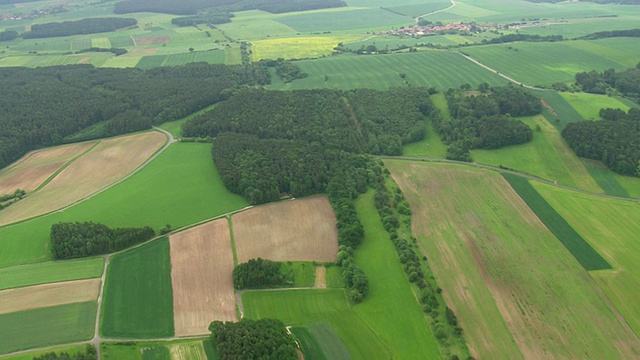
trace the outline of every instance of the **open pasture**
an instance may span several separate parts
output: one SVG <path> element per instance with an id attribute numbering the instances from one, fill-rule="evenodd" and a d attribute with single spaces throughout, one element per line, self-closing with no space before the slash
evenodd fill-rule
<path id="1" fill-rule="evenodd" d="M 352 10 L 336 12 L 324 12 L 304 13 L 278 18 L 277 21 L 300 32 L 309 32 L 326 31 L 381 28 L 395 26 L 407 26 L 413 24 L 413 19 L 409 16 L 404 16 L 379 8 L 371 8 L 373 9 Z"/>
<path id="2" fill-rule="evenodd" d="M 498 173 L 455 165 L 430 164 L 388 160 L 384 162 L 402 189 L 413 210 L 413 232 L 428 259 L 449 306 L 454 310 L 463 329 L 472 355 L 477 358 L 579 358 L 587 356 L 595 358 L 634 358 L 640 349 L 640 342 L 614 309 L 588 274 L 527 206 Z"/>
<path id="3" fill-rule="evenodd" d="M 142 169 L 123 182 L 61 212 L 57 212 L 22 223 L 0 228 L 0 252 L 6 255 L 0 257 L 0 267 L 50 260 L 48 245 L 51 225 L 58 222 L 81 221 L 91 221 L 103 223 L 111 227 L 127 227 L 148 225 L 157 230 L 169 223 L 174 229 L 218 216 L 225 213 L 245 207 L 247 203 L 245 199 L 228 191 L 225 187 L 211 159 L 211 145 L 203 143 L 175 143 Z"/>
<path id="4" fill-rule="evenodd" d="M 343 342 L 333 329 L 329 323 L 323 322 L 322 323 L 312 324 L 306 327 L 293 327 L 289 330 L 296 338 L 306 359 L 321 360 L 348 360 L 352 358 Z"/>
<path id="5" fill-rule="evenodd" d="M 275 261 L 306 261 L 335 262 L 338 248 L 337 240 L 336 219 L 332 208 L 325 196 L 318 196 L 308 198 L 282 202 L 252 208 L 232 216 L 235 245 L 239 264 L 258 257 Z"/>
<path id="6" fill-rule="evenodd" d="M 44 284 L 5 290 L 0 291 L 0 314 L 16 312 L 79 302 L 93 301 L 97 299 L 100 285 L 100 278 L 90 279 Z"/>
<path id="7" fill-rule="evenodd" d="M 567 123 L 583 121 L 585 120 L 557 91 L 528 90 L 533 94 L 541 98 L 543 106 L 543 114 L 559 131 L 563 130 Z"/>
<path id="8" fill-rule="evenodd" d="M 562 185 L 575 187 L 594 192 L 602 192 L 596 181 L 592 178 L 583 163 L 565 143 L 557 129 L 542 116 L 520 118 L 523 122 L 533 129 L 533 140 L 527 143 L 489 150 L 479 149 L 470 151 L 475 162 L 497 166 L 502 166 L 531 174 L 550 181 L 556 181 Z"/>
<path id="9" fill-rule="evenodd" d="M 242 296 L 245 312 L 245 317 L 249 319 L 274 318 L 282 321 L 289 326 L 303 326 L 323 322 L 329 323 L 344 343 L 352 357 L 356 359 L 389 359 L 391 355 L 386 348 L 386 344 L 382 344 L 377 336 L 350 307 L 346 299 L 343 289 L 314 289 L 312 290 L 255 291 L 242 292 Z"/>
<path id="10" fill-rule="evenodd" d="M 104 257 L 95 257 L 95 258 L 71 260 L 62 262 L 49 262 L 37 264 L 25 265 L 6 268 L 0 268 L 0 290 L 57 282 L 77 280 L 100 277 L 103 271 L 104 265 Z"/>
<path id="11" fill-rule="evenodd" d="M 233 39 L 241 41 L 247 41 L 267 38 L 268 37 L 272 37 L 293 36 L 297 34 L 296 30 L 278 21 L 260 16 L 256 17 L 245 17 L 240 15 L 232 19 L 231 23 L 215 25 L 224 34 Z"/>
<path id="12" fill-rule="evenodd" d="M 70 343 L 92 339 L 95 324 L 96 302 L 92 301 L 36 309 L 0 315 L 0 355 L 20 350 Z"/>
<path id="13" fill-rule="evenodd" d="M 102 311 L 100 315 L 101 333 L 107 337 L 132 338 L 150 338 L 169 337 L 174 335 L 173 302 L 171 275 L 171 267 L 169 243 L 168 238 L 162 238 L 123 253 L 113 256 L 107 272 L 105 283 Z"/>
<path id="14" fill-rule="evenodd" d="M 213 320 L 228 321 L 236 321 L 234 290 L 232 276 L 234 265 L 230 231 L 227 219 L 223 218 L 174 234 L 170 236 L 171 275 L 173 294 L 174 328 L 176 336 L 204 335 L 209 333 L 208 326 Z"/>
<path id="15" fill-rule="evenodd" d="M 50 148 L 29 153 L 12 165 L 0 171 L 0 195 L 12 193 L 17 189 L 21 189 L 29 192 L 34 190 L 44 182 L 64 165 L 78 156 L 95 144 L 95 142 L 87 142 L 83 143 Z"/>
<path id="16" fill-rule="evenodd" d="M 161 147 L 166 140 L 166 136 L 158 132 L 148 132 L 135 135 L 126 136 L 103 140 L 96 146 L 68 166 L 38 192 L 18 202 L 0 213 L 0 226 L 40 215 L 68 206 L 122 179 L 144 163 L 149 157 Z"/>
<path id="17" fill-rule="evenodd" d="M 620 109 L 626 112 L 629 110 L 629 106 L 623 103 L 618 99 L 604 95 L 591 94 L 585 93 L 571 93 L 563 92 L 559 94 L 585 119 L 601 120 L 599 113 L 600 110 L 604 108 L 611 108 Z"/>
<path id="18" fill-rule="evenodd" d="M 640 55 L 640 38 L 626 38 L 624 48 L 617 49 L 621 46 L 620 39 L 587 40 L 547 43 L 514 43 L 480 46 L 465 48 L 464 52 L 484 64 L 500 72 L 528 85 L 535 85 L 548 86 L 557 82 L 568 83 L 574 81 L 575 73 L 594 70 L 601 71 L 612 68 L 620 70 L 635 66 Z M 624 59 L 618 54 L 622 51 L 626 52 Z"/>
<path id="19" fill-rule="evenodd" d="M 374 204 L 372 190 L 357 199 L 355 205 L 357 212 L 365 231 L 365 237 L 355 253 L 355 263 L 362 268 L 368 279 L 369 288 L 366 298 L 362 303 L 353 306 L 354 311 L 377 335 L 388 350 L 395 357 L 403 359 L 411 359 L 416 353 L 428 359 L 438 358 L 446 355 L 441 353 L 429 323 L 416 297 L 406 276 L 393 244 L 383 226 Z"/>
<path id="20" fill-rule="evenodd" d="M 637 300 L 640 295 L 640 266 L 637 255 L 640 251 L 640 241 L 637 236 L 640 231 L 640 205 L 633 202 L 611 199 L 575 192 L 537 183 L 533 183 L 535 188 L 555 210 L 601 254 L 612 264 L 613 270 L 592 271 L 590 274 L 598 283 L 636 334 L 640 334 L 640 309 L 637 305 Z"/>
<path id="21" fill-rule="evenodd" d="M 258 61 L 264 59 L 276 59 L 280 58 L 289 59 L 299 59 L 318 58 L 331 54 L 338 43 L 352 41 L 360 37 L 346 36 L 318 36 L 314 37 L 299 37 L 277 38 L 258 40 L 252 41 L 252 61 Z"/>
<path id="22" fill-rule="evenodd" d="M 445 51 L 427 50 L 414 53 L 409 53 L 369 56 L 344 55 L 296 62 L 309 76 L 303 79 L 297 80 L 289 84 L 275 84 L 269 88 L 280 90 L 288 89 L 333 88 L 340 89 L 369 88 L 383 90 L 391 87 L 414 86 L 434 87 L 441 90 L 459 86 L 468 83 L 473 87 L 485 82 L 493 86 L 506 85 L 506 80 L 489 71 L 483 70 L 476 65 L 457 54 Z M 401 78 L 399 74 L 406 74 L 405 79 Z"/>
<path id="23" fill-rule="evenodd" d="M 602 162 L 583 158 L 582 160 L 587 170 L 592 177 L 604 191 L 606 194 L 621 197 L 630 197 L 629 193 L 621 184 L 618 180 L 617 174 L 614 173 L 605 166 Z M 638 185 L 640 185 L 640 181 L 638 181 Z"/>

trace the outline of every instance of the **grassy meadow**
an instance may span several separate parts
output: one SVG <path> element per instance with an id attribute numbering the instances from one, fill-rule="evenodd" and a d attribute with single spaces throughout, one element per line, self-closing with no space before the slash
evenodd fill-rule
<path id="1" fill-rule="evenodd" d="M 55 262 L 49 262 L 4 268 L 0 268 L 0 290 L 49 283 L 85 279 L 99 277 L 102 275 L 104 264 L 104 257 L 96 257 L 92 258 Z"/>
<path id="2" fill-rule="evenodd" d="M 7 254 L 0 259 L 0 267 L 50 260 L 48 248 L 50 228 L 52 224 L 60 222 L 87 221 L 99 222 L 114 227 L 144 226 L 148 225 L 157 230 L 169 223 L 174 228 L 191 224 L 245 207 L 248 203 L 242 197 L 230 193 L 225 187 L 211 159 L 211 145 L 203 143 L 175 143 L 140 171 L 125 181 L 91 198 L 68 209 L 11 226 L 0 228 L 0 252 Z"/>
<path id="3" fill-rule="evenodd" d="M 498 173 L 464 166 L 386 160 L 385 163 L 407 198 L 413 211 L 413 231 L 422 250 L 426 254 L 446 300 L 458 317 L 473 356 L 479 358 L 556 358 L 563 357 L 624 358 L 638 352 L 640 343 L 635 335 L 627 328 L 588 274 L 527 206 Z"/>
<path id="4" fill-rule="evenodd" d="M 569 93 L 563 92 L 559 94 L 585 119 L 601 120 L 599 113 L 600 110 L 604 108 L 614 108 L 621 109 L 626 112 L 629 110 L 629 106 L 623 103 L 616 98 L 605 96 L 607 95 L 602 95 L 583 93 Z"/>
<path id="5" fill-rule="evenodd" d="M 640 294 L 640 264 L 637 260 L 637 255 L 640 251 L 640 241 L 637 235 L 640 231 L 640 204 L 628 201 L 611 199 L 569 191 L 538 183 L 534 183 L 534 187 L 557 212 L 600 253 L 605 257 L 614 268 L 610 270 L 591 271 L 591 275 L 601 287 L 636 334 L 640 334 L 640 309 L 637 305 L 637 299 Z"/>
<path id="6" fill-rule="evenodd" d="M 598 184 L 602 188 L 606 194 L 621 197 L 630 197 L 629 193 L 620 183 L 615 175 L 618 175 L 609 170 L 602 162 L 586 159 L 582 159 L 585 167 L 591 176 Z"/>
<path id="7" fill-rule="evenodd" d="M 95 323 L 95 314 L 97 310 L 97 302 L 84 302 L 36 309 L 0 315 L 0 354 L 3 354 L 20 350 L 50 346 L 92 339 Z"/>
<path id="8" fill-rule="evenodd" d="M 141 338 L 169 337 L 174 335 L 173 301 L 171 278 L 171 266 L 169 252 L 169 243 L 167 238 L 163 238 L 129 251 L 113 256 L 107 272 L 105 283 L 102 311 L 100 318 L 101 328 L 101 334 L 108 337 Z"/>
<path id="9" fill-rule="evenodd" d="M 299 344 L 306 359 L 325 360 L 348 360 L 352 358 L 343 342 L 333 329 L 330 324 L 323 322 L 322 323 L 312 324 L 306 327 L 292 327 L 291 331 L 297 339 Z"/>

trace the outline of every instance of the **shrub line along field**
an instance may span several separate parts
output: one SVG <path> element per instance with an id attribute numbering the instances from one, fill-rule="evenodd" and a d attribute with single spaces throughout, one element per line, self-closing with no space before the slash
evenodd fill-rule
<path id="1" fill-rule="evenodd" d="M 200 335 L 208 334 L 208 327 L 211 321 L 236 321 L 234 290 L 232 279 L 232 273 L 234 266 L 229 228 L 227 219 L 223 218 L 174 234 L 170 236 L 171 273 L 173 292 L 173 303 L 175 336 Z"/>
<path id="2" fill-rule="evenodd" d="M 399 160 L 384 160 L 387 166 L 407 197 L 413 211 L 412 229 L 420 247 L 427 256 L 449 306 L 453 308 L 465 333 L 472 355 L 478 358 L 584 358 L 634 358 L 640 351 L 640 341 L 614 309 L 588 274 L 503 178 L 496 172 L 450 164 L 418 163 Z"/>

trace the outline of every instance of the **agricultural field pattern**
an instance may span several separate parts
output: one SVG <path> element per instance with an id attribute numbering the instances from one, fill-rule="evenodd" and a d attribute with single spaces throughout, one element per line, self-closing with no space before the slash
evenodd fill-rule
<path id="1" fill-rule="evenodd" d="M 640 359 L 640 4 L 640 0 L 161 0 L 69 1 L 0 0 L 0 161 L 0 359 L 204 360 L 261 358 L 294 359 Z"/>

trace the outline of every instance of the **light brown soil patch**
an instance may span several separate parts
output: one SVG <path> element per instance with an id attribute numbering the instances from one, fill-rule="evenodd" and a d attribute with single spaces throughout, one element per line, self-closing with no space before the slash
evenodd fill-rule
<path id="1" fill-rule="evenodd" d="M 4 290 L 0 291 L 0 314 L 15 312 L 32 309 L 66 304 L 78 302 L 92 301 L 97 299 L 101 280 L 100 278 L 45 284 L 13 289 Z"/>
<path id="2" fill-rule="evenodd" d="M 90 62 L 91 60 L 91 58 L 89 57 L 85 57 L 81 59 L 78 62 L 78 64 L 86 64 Z"/>
<path id="3" fill-rule="evenodd" d="M 318 266 L 316 267 L 315 278 L 315 287 L 318 288 L 326 288 L 326 268 L 323 266 Z"/>
<path id="4" fill-rule="evenodd" d="M 258 257 L 275 261 L 306 261 L 335 262 L 338 248 L 337 239 L 336 218 L 326 197 L 322 196 L 308 198 L 283 202 L 257 207 L 244 211 L 233 216 L 234 236 L 238 262 L 243 263 Z"/>
<path id="5" fill-rule="evenodd" d="M 167 44 L 171 42 L 171 38 L 168 36 L 151 36 L 147 37 L 135 37 L 135 43 L 139 46 L 143 45 L 162 44 Z"/>
<path id="6" fill-rule="evenodd" d="M 229 226 L 226 219 L 220 219 L 170 236 L 170 252 L 171 256 L 174 311 L 174 324 L 176 336 L 202 335 L 209 333 L 208 328 L 210 322 L 215 320 L 226 321 L 236 321 L 234 290 L 232 278 L 232 273 L 234 266 Z"/>
<path id="7" fill-rule="evenodd" d="M 39 191 L 0 212 L 0 226 L 40 215 L 65 207 L 85 198 L 120 180 L 140 166 L 156 151 L 165 143 L 166 139 L 164 134 L 157 132 L 149 132 L 139 134 L 103 140 L 93 149 L 76 160 Z"/>
<path id="8" fill-rule="evenodd" d="M 56 147 L 31 152 L 15 163 L 0 173 L 0 195 L 12 193 L 17 189 L 21 189 L 28 192 L 34 190 L 63 165 L 89 148 L 95 142 L 87 142 L 83 143 Z"/>

